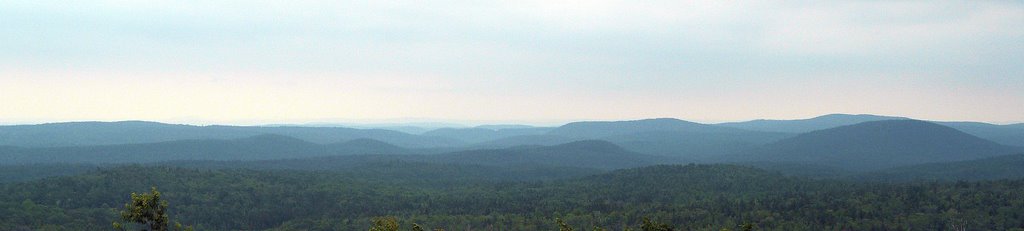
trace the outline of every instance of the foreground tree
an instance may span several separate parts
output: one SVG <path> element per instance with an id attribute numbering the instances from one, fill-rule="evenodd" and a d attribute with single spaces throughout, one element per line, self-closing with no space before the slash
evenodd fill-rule
<path id="1" fill-rule="evenodd" d="M 373 224 L 368 231 L 399 231 L 400 227 L 399 222 L 397 218 L 392 216 L 386 217 L 376 217 L 371 219 Z M 411 231 L 425 231 L 426 229 L 422 228 L 419 224 L 413 223 L 412 222 Z M 444 231 L 444 229 L 437 228 L 433 231 Z"/>
<path id="2" fill-rule="evenodd" d="M 559 231 L 574 231 L 574 228 L 573 228 L 562 220 L 561 218 L 556 218 L 556 222 L 559 227 Z"/>
<path id="3" fill-rule="evenodd" d="M 373 225 L 368 231 L 399 231 L 399 225 L 396 217 L 379 217 L 372 219 Z"/>
<path id="4" fill-rule="evenodd" d="M 646 231 L 673 231 L 674 229 L 669 224 L 652 221 L 648 218 L 643 216 L 641 226 L 641 230 Z"/>
<path id="5" fill-rule="evenodd" d="M 153 186 L 150 193 L 146 193 L 138 194 L 133 192 L 130 196 L 131 200 L 126 204 L 124 209 L 120 213 L 121 219 L 125 224 L 114 222 L 113 227 L 117 230 L 124 230 L 133 223 L 143 226 L 141 230 L 158 231 L 163 231 L 170 230 L 170 220 L 166 212 L 169 202 L 161 200 L 159 191 Z M 173 226 L 173 230 L 182 230 L 191 231 L 192 227 L 182 227 L 181 223 L 177 223 Z"/>

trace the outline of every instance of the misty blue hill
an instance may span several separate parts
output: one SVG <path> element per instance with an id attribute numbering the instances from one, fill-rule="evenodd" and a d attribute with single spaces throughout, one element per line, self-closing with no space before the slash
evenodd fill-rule
<path id="1" fill-rule="evenodd" d="M 5 165 L 39 163 L 141 163 L 176 160 L 251 160 L 296 158 L 337 155 L 376 154 L 407 154 L 409 150 L 377 141 L 362 139 L 333 144 L 318 144 L 291 137 L 279 135 L 260 135 L 251 137 L 227 140 L 213 139 L 169 141 L 155 143 L 60 147 L 0 149 L 0 164 Z"/>
<path id="2" fill-rule="evenodd" d="M 259 169 L 290 169 L 313 170 L 346 169 L 372 163 L 399 161 L 465 165 L 513 168 L 531 168 L 546 169 L 550 167 L 568 167 L 582 169 L 618 169 L 666 163 L 678 163 L 683 161 L 670 158 L 646 155 L 628 151 L 609 142 L 596 140 L 586 140 L 550 146 L 522 146 L 498 149 L 483 149 L 451 152 L 447 153 L 431 154 L 389 155 L 349 155 L 273 160 L 241 161 L 174 161 L 171 165 L 186 167 L 215 168 L 230 168 L 241 167 Z"/>
<path id="3" fill-rule="evenodd" d="M 153 165 L 181 167 L 199 169 L 238 169 L 271 170 L 324 171 L 354 174 L 363 179 L 369 178 L 386 180 L 390 182 L 404 182 L 414 184 L 420 184 L 432 181 L 463 181 L 467 180 L 480 181 L 528 181 L 562 179 L 596 174 L 605 172 L 599 169 L 531 164 L 507 165 L 498 166 L 494 165 L 483 165 L 418 161 L 409 159 L 423 159 L 423 156 L 363 155 L 351 155 L 349 156 L 333 156 L 296 159 L 240 161 L 176 161 L 157 163 Z M 0 166 L 0 173 L 5 170 L 5 166 Z"/>
<path id="4" fill-rule="evenodd" d="M 337 154 L 349 155 L 362 154 L 407 154 L 414 153 L 416 151 L 393 145 L 382 141 L 365 138 L 360 138 L 352 140 L 325 145 L 329 150 L 333 150 Z"/>
<path id="5" fill-rule="evenodd" d="M 409 122 L 405 123 L 311 123 L 294 125 L 296 124 L 283 125 L 285 126 L 294 127 L 341 127 L 363 129 L 377 129 L 397 131 L 405 133 L 418 135 L 431 130 L 439 128 L 454 127 L 464 127 L 464 125 L 452 123 L 438 122 Z"/>
<path id="6" fill-rule="evenodd" d="M 551 146 L 523 146 L 501 149 L 491 149 L 473 150 L 434 155 L 423 155 L 419 161 L 499 166 L 525 165 L 562 166 L 599 169 L 614 169 L 636 167 L 664 163 L 673 163 L 681 161 L 670 158 L 647 155 L 629 151 L 607 141 L 593 140 L 585 140 Z"/>
<path id="7" fill-rule="evenodd" d="M 329 128 L 306 127 L 239 127 L 264 134 L 278 134 L 297 138 L 316 143 L 324 144 L 363 138 L 372 139 L 407 148 L 426 148 L 447 147 L 463 145 L 463 142 L 453 139 L 443 137 L 414 135 L 390 130 L 378 129 L 360 129 L 333 127 Z"/>
<path id="8" fill-rule="evenodd" d="M 785 133 L 754 131 L 697 123 L 675 119 L 664 118 L 626 121 L 574 122 L 557 128 L 547 133 L 548 136 L 566 137 L 577 139 L 597 139 L 609 141 L 629 150 L 646 154 L 676 157 L 699 161 L 747 150 L 788 137 L 793 135 Z"/>
<path id="9" fill-rule="evenodd" d="M 656 119 L 649 119 L 626 121 L 597 121 L 575 122 L 564 125 L 554 129 L 546 134 L 551 135 L 578 138 L 599 139 L 605 137 L 638 133 L 644 132 L 675 131 L 710 133 L 729 133 L 750 132 L 745 130 L 733 128 L 703 124 L 670 118 L 660 118 Z"/>
<path id="10" fill-rule="evenodd" d="M 609 142 L 596 140 L 582 141 L 550 146 L 522 146 L 500 149 L 486 149 L 438 153 L 433 149 L 408 149 L 371 139 L 358 139 L 330 144 L 320 144 L 282 135 L 261 135 L 245 138 L 225 140 L 218 139 L 184 140 L 153 143 L 85 146 L 31 148 L 9 147 L 0 148 L 0 165 L 49 164 L 93 164 L 148 163 L 172 161 L 238 161 L 299 159 L 332 156 L 352 164 L 385 161 L 401 161 L 498 166 L 560 166 L 593 169 L 612 169 L 641 166 L 662 163 L 676 163 L 681 161 L 672 158 L 651 156 L 628 151 Z"/>
<path id="11" fill-rule="evenodd" d="M 851 114 L 829 114 L 808 119 L 788 120 L 766 120 L 762 119 L 743 122 L 732 122 L 715 124 L 720 126 L 744 129 L 748 130 L 774 132 L 797 133 L 803 133 L 818 130 L 873 121 L 887 120 L 908 119 L 903 117 L 881 116 L 877 115 L 859 114 L 855 115 Z"/>
<path id="12" fill-rule="evenodd" d="M 519 136 L 513 136 L 470 145 L 469 148 L 505 148 L 519 146 L 537 145 L 548 146 L 573 142 L 578 141 L 587 140 L 584 138 L 575 138 L 553 135 L 523 135 Z"/>
<path id="13" fill-rule="evenodd" d="M 29 147 L 43 147 L 120 144 L 135 143 L 147 143 L 188 139 L 231 139 L 259 135 L 253 132 L 219 126 L 205 127 L 185 125 L 168 124 L 140 121 L 124 121 L 120 122 L 79 122 L 53 123 L 34 125 L 22 125 L 0 126 L 0 145 L 5 145 Z"/>
<path id="14" fill-rule="evenodd" d="M 1024 147 L 1024 126 L 1019 124 L 1011 125 L 1000 125 L 977 122 L 936 122 L 936 123 L 954 128 L 964 132 L 970 134 L 1002 144 L 1015 146 Z"/>
<path id="15" fill-rule="evenodd" d="M 604 137 L 597 139 L 610 142 L 630 151 L 651 155 L 671 157 L 696 162 L 708 162 L 719 159 L 722 155 L 732 154 L 757 148 L 762 145 L 793 136 L 792 134 L 759 132 L 723 133 L 711 133 L 668 131 L 651 131 Z M 505 148 L 519 146 L 539 145 L 548 146 L 586 140 L 585 138 L 575 138 L 553 135 L 528 135 L 526 136 L 515 136 L 476 144 L 468 147 L 475 148 Z"/>
<path id="16" fill-rule="evenodd" d="M 910 166 L 887 169 L 856 176 L 856 179 L 876 181 L 905 182 L 903 181 L 968 181 L 1014 179 L 1024 179 L 1024 154 L 1009 155 L 993 157 L 975 160 L 939 163 L 934 163 Z"/>
<path id="17" fill-rule="evenodd" d="M 461 140 L 465 142 L 472 143 L 482 142 L 484 141 L 501 138 L 499 132 L 495 130 L 482 128 L 441 128 L 428 131 L 423 133 L 423 135 L 430 136 L 444 137 Z"/>
<path id="18" fill-rule="evenodd" d="M 12 182 L 21 182 L 35 180 L 50 177 L 76 175 L 95 170 L 101 166 L 96 165 L 86 164 L 50 164 L 32 164 L 10 165 L 0 165 L 0 184 Z"/>
<path id="19" fill-rule="evenodd" d="M 431 129 L 419 127 L 409 126 L 396 126 L 392 127 L 381 127 L 371 128 L 374 129 L 379 129 L 396 131 L 405 133 L 410 134 L 418 135 L 426 132 L 431 130 Z"/>
<path id="20" fill-rule="evenodd" d="M 854 115 L 848 114 L 831 114 L 808 119 L 790 120 L 757 120 L 742 122 L 721 123 L 716 125 L 757 131 L 778 132 L 801 133 L 872 121 L 906 119 L 908 118 L 885 116 L 862 114 Z M 1024 146 L 1024 125 L 1017 124 L 1013 125 L 998 125 L 986 123 L 974 122 L 934 122 L 939 124 L 957 129 L 966 133 L 1006 145 L 1019 146 Z"/>
<path id="21" fill-rule="evenodd" d="M 487 125 L 481 125 L 473 127 L 475 128 L 479 128 L 495 130 L 510 129 L 530 129 L 535 128 L 546 129 L 544 128 L 546 127 L 538 127 L 529 125 L 511 124 L 489 124 Z M 550 128 L 546 128 L 547 129 L 552 129 Z"/>
<path id="22" fill-rule="evenodd" d="M 999 144 L 935 123 L 915 120 L 883 120 L 849 125 L 806 133 L 770 144 L 755 150 L 732 156 L 728 160 L 738 162 L 760 162 L 803 163 L 830 166 L 852 171 L 868 171 L 894 167 L 928 163 L 970 160 L 1009 154 L 1019 151 L 1019 149 Z"/>
<path id="23" fill-rule="evenodd" d="M 400 146 L 413 148 L 458 146 L 464 143 L 449 138 L 413 135 L 395 131 L 379 129 L 359 129 L 336 127 L 296 127 L 224 126 L 200 126 L 167 124 L 152 122 L 132 121 L 122 122 L 77 122 L 28 125 L 0 126 L 0 145 L 34 147 L 85 146 L 160 142 L 193 139 L 234 139 L 266 134 L 278 134 L 297 138 L 311 142 L 324 144 L 363 138 L 375 139 Z"/>
<path id="24" fill-rule="evenodd" d="M 708 162 L 719 158 L 724 155 L 732 154 L 757 148 L 763 145 L 793 136 L 785 133 L 759 132 L 740 131 L 723 133 L 715 132 L 662 131 L 651 131 L 605 137 L 600 138 L 616 144 L 628 150 L 647 154 L 679 157 L 700 162 Z"/>
<path id="25" fill-rule="evenodd" d="M 538 135 L 542 134 L 554 128 L 541 128 L 527 127 L 494 129 L 482 127 L 476 127 L 472 128 L 440 128 L 423 133 L 422 135 L 427 136 L 443 137 L 462 141 L 466 143 L 478 143 L 496 140 L 515 136 Z M 499 126 L 503 128 L 508 126 Z"/>

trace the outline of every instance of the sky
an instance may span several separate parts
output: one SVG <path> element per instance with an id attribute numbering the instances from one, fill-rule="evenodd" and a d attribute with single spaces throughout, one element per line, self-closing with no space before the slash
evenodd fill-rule
<path id="1" fill-rule="evenodd" d="M 212 0 L 16 1 L 0 0 L 0 123 L 141 120 L 198 124 L 243 124 L 361 122 L 556 123 L 578 120 L 616 120 L 665 117 L 708 122 L 806 118 L 829 113 L 882 114 L 934 120 L 982 121 L 996 123 L 1024 122 L 1024 2 L 1018 1 L 534 1 L 223 1 Z"/>

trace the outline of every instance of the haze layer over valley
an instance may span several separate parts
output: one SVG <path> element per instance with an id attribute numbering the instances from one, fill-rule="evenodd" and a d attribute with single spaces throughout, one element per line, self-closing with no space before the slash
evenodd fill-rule
<path id="1" fill-rule="evenodd" d="M 710 231 L 737 230 L 1024 230 L 1024 2 L 1018 1 L 585 1 L 274 1 L 0 0 L 0 231 L 51 230 L 267 230 L 271 231 L 578 230 Z"/>

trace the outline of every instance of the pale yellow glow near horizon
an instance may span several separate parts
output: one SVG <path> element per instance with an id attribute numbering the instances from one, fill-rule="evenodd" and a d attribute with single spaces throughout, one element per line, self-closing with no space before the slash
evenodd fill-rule
<path id="1" fill-rule="evenodd" d="M 559 91 L 497 92 L 477 89 L 440 78 L 408 76 L 400 74 L 347 74 L 286 76 L 262 76 L 258 73 L 179 76 L 168 74 L 147 75 L 84 72 L 20 73 L 6 72 L 0 83 L 0 123 L 30 123 L 95 120 L 101 121 L 142 120 L 196 124 L 244 124 L 331 122 L 399 122 L 412 118 L 475 123 L 505 123 L 510 122 L 552 125 L 575 120 L 620 120 L 668 117 L 707 122 L 737 121 L 762 118 L 781 119 L 797 119 L 832 113 L 876 114 L 949 121 L 979 121 L 1001 123 L 1020 121 L 1022 99 L 1013 99 L 1012 88 L 972 88 L 947 84 L 921 88 L 911 81 L 888 81 L 884 83 L 810 82 L 791 87 L 775 87 L 764 85 L 731 86 L 708 90 L 684 92 L 605 92 L 582 88 L 566 87 Z"/>
<path id="2" fill-rule="evenodd" d="M 39 0 L 9 2 L 0 7 L 0 92 L 0 124 L 95 120 L 105 121 L 136 120 L 197 124 L 238 124 L 435 121 L 471 124 L 498 123 L 556 124 L 582 120 L 621 120 L 666 117 L 702 122 L 738 121 L 756 119 L 799 119 L 834 113 L 891 115 L 930 120 L 956 120 L 1001 123 L 1024 122 L 1024 4 L 1015 1 L 927 2 L 853 1 L 801 2 L 634 1 L 476 1 L 459 3 L 356 1 L 67 1 Z"/>

